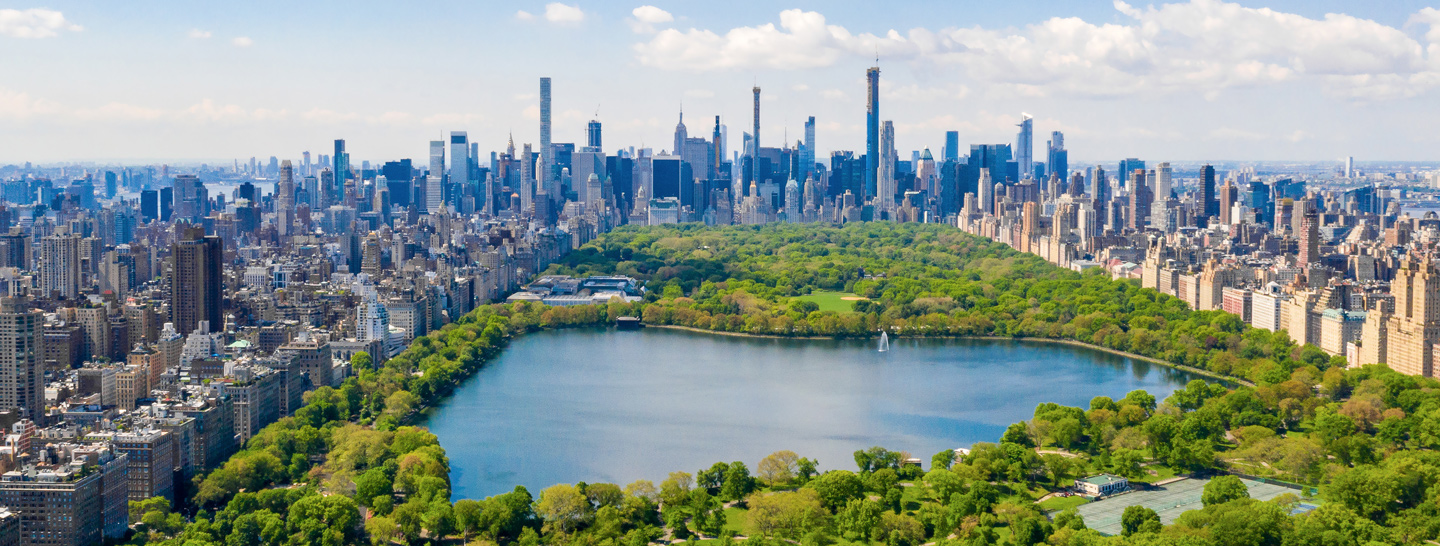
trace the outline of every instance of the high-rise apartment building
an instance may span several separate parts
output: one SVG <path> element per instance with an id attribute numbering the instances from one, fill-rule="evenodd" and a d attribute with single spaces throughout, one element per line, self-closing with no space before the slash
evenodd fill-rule
<path id="1" fill-rule="evenodd" d="M 1207 164 L 1201 167 L 1200 172 L 1200 190 L 1201 192 L 1199 201 L 1202 206 L 1201 217 L 1207 221 L 1211 217 L 1219 216 L 1219 206 L 1218 197 L 1216 191 L 1216 185 L 1215 170 L 1213 166 Z M 1202 226 L 1205 225 L 1202 220 Z"/>
<path id="2" fill-rule="evenodd" d="M 877 182 L 876 207 L 877 213 L 884 212 L 890 216 L 885 219 L 896 220 L 893 216 L 896 203 L 895 196 L 897 191 L 896 176 L 896 154 L 894 140 L 894 127 L 893 122 L 888 120 L 883 123 L 880 136 L 879 155 L 880 162 Z"/>
<path id="3" fill-rule="evenodd" d="M 804 126 L 805 136 L 803 152 L 801 156 L 801 172 L 793 177 L 799 180 L 804 180 L 815 173 L 815 126 L 816 122 L 814 116 L 809 116 Z"/>
<path id="4" fill-rule="evenodd" d="M 221 238 L 213 236 L 205 236 L 203 228 L 188 228 L 180 240 L 172 245 L 170 295 L 171 321 L 181 333 L 187 334 L 196 330 L 201 321 L 208 321 L 213 332 L 223 326 L 222 302 L 223 248 Z"/>
<path id="5" fill-rule="evenodd" d="M 536 178 L 539 182 L 540 188 L 546 191 L 549 199 L 558 199 L 561 194 L 558 180 L 553 172 L 554 159 L 552 147 L 551 120 L 551 78 L 543 76 L 540 80 L 540 151 L 539 166 Z"/>
<path id="6" fill-rule="evenodd" d="M 1302 216 L 1300 228 L 1298 235 L 1299 245 L 1298 263 L 1300 267 L 1305 268 L 1319 260 L 1319 219 L 1318 211 L 1313 204 L 1307 204 Z"/>
<path id="7" fill-rule="evenodd" d="M 761 88 L 757 86 L 752 87 L 753 99 L 753 132 L 749 151 L 754 168 L 758 169 L 758 160 L 760 152 L 760 139 L 761 119 L 760 115 L 761 95 Z M 758 178 L 758 172 L 755 177 Z"/>
<path id="8" fill-rule="evenodd" d="M 83 239 L 78 235 L 70 234 L 49 235 L 41 239 L 40 287 L 42 295 L 49 297 L 53 295 L 65 299 L 78 299 L 81 291 L 81 268 Z"/>
<path id="9" fill-rule="evenodd" d="M 25 298 L 0 298 L 0 346 L 6 349 L 0 352 L 0 411 L 19 409 L 23 416 L 39 424 L 44 424 L 44 372 L 43 351 L 44 331 L 43 318 L 40 313 L 31 311 Z"/>
<path id="10" fill-rule="evenodd" d="M 867 111 L 866 126 L 867 143 L 865 166 L 865 191 L 871 195 L 876 195 L 878 191 L 877 187 L 880 149 L 880 122 L 878 109 L 880 69 L 876 66 L 866 70 Z"/>

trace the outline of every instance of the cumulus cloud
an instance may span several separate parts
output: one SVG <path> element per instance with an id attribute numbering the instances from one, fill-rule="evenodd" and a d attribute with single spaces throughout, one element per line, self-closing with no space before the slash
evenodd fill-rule
<path id="1" fill-rule="evenodd" d="M 188 34 L 189 37 L 195 39 L 207 39 L 212 37 L 212 33 L 209 31 L 207 31 L 196 28 L 189 31 Z"/>
<path id="2" fill-rule="evenodd" d="M 57 37 L 62 31 L 79 32 L 84 28 L 67 20 L 62 12 L 52 10 L 36 8 L 23 10 L 11 9 L 0 9 L 0 35 L 16 38 L 42 38 Z"/>
<path id="3" fill-rule="evenodd" d="M 584 20 L 585 14 L 577 5 L 569 5 L 558 2 L 546 4 L 545 15 L 546 20 L 552 23 L 565 24 L 578 24 Z"/>
<path id="4" fill-rule="evenodd" d="M 1026 95 L 1127 96 L 1142 92 L 1193 91 L 1212 95 L 1226 89 L 1301 81 L 1318 84 L 1332 95 L 1362 99 L 1382 99 L 1413 96 L 1440 86 L 1440 11 L 1429 7 L 1412 16 L 1408 24 L 1428 28 L 1423 43 L 1401 29 L 1343 14 L 1330 14 L 1317 18 L 1214 0 L 1195 0 L 1140 8 L 1115 0 L 1120 22 L 1093 23 L 1077 18 L 1053 18 L 1017 29 L 962 28 L 890 30 L 882 35 L 857 32 L 827 22 L 821 13 L 794 9 L 780 12 L 779 23 L 734 28 L 722 33 L 704 29 L 667 29 L 634 46 L 635 57 L 644 65 L 669 70 L 704 71 L 735 69 L 806 69 L 867 60 L 878 54 L 883 61 L 898 61 L 945 70 L 959 70 L 979 83 Z"/>
<path id="5" fill-rule="evenodd" d="M 248 37 L 240 36 L 242 37 L 237 37 L 232 40 L 232 44 L 238 47 L 248 47 L 253 45 L 253 40 Z"/>
<path id="6" fill-rule="evenodd" d="M 645 5 L 635 8 L 632 12 L 633 19 L 629 20 L 630 26 L 634 32 L 647 34 L 655 32 L 654 25 L 662 24 L 672 22 L 674 19 L 673 15 L 667 11 L 652 5 Z"/>
<path id="7" fill-rule="evenodd" d="M 530 21 L 534 19 L 534 15 L 524 10 L 517 10 L 515 17 L 519 20 L 526 21 Z"/>

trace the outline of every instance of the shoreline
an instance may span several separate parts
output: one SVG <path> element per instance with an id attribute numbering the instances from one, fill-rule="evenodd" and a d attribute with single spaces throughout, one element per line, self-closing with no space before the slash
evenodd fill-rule
<path id="1" fill-rule="evenodd" d="M 994 340 L 1030 341 L 1060 344 L 1089 349 L 1146 362 L 1186 372 L 1229 384 L 1255 387 L 1254 382 L 1236 377 L 1231 377 L 1186 365 L 1177 364 L 1151 357 L 1068 339 L 1031 337 L 989 336 L 972 336 L 900 336 L 917 338 Z M 659 328 L 725 336 L 767 339 L 831 340 L 850 339 L 868 339 L 827 336 L 789 336 L 708 330 L 699 328 L 674 325 L 664 325 L 644 324 L 644 328 Z"/>

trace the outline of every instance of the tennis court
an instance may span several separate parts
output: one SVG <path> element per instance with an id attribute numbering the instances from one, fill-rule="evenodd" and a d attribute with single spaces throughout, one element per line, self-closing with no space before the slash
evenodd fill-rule
<path id="1" fill-rule="evenodd" d="M 1108 535 L 1118 535 L 1122 533 L 1121 519 L 1124 509 L 1134 505 L 1141 505 L 1156 511 L 1164 524 L 1170 524 L 1185 511 L 1203 508 L 1201 498 L 1204 486 L 1209 480 L 1183 479 L 1151 490 L 1134 491 L 1083 505 L 1077 508 L 1087 527 Z M 1276 485 L 1266 484 L 1246 479 L 1241 480 L 1248 487 L 1251 497 L 1260 500 L 1269 500 L 1286 493 L 1298 493 L 1298 491 Z"/>

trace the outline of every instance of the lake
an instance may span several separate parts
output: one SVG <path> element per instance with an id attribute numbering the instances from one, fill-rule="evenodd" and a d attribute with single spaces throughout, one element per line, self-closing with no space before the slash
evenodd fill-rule
<path id="1" fill-rule="evenodd" d="M 483 498 L 524 485 L 534 494 L 555 483 L 659 481 L 672 471 L 694 472 L 718 461 L 744 461 L 753 473 L 761 457 L 784 448 L 818 461 L 821 469 L 855 469 L 852 452 L 876 445 L 910 452 L 926 461 L 941 450 L 997 441 L 1009 423 L 1030 419 L 1037 404 L 1049 401 L 1088 408 L 1092 396 L 1120 397 L 1141 388 L 1162 399 L 1195 377 L 1177 370 L 1082 347 L 1030 341 L 945 339 L 892 339 L 890 352 L 877 352 L 874 340 L 802 340 L 735 337 L 647 327 L 636 332 L 599 329 L 548 331 L 518 337 L 495 359 L 460 386 L 426 421 L 449 455 L 455 498 Z"/>

